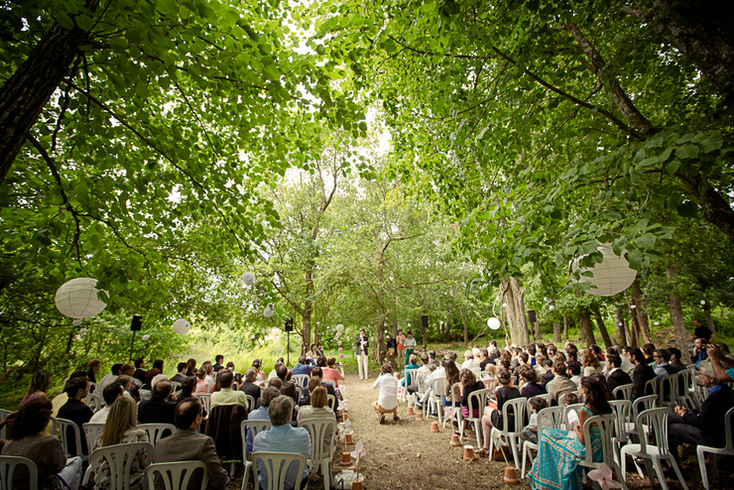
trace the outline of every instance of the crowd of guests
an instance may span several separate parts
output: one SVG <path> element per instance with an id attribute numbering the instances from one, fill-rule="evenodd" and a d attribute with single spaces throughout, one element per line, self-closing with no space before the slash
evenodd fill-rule
<path id="1" fill-rule="evenodd" d="M 416 405 L 425 409 L 428 401 L 435 395 L 430 387 L 436 378 L 446 378 L 443 400 L 446 408 L 460 406 L 463 423 L 461 427 L 454 421 L 457 433 L 468 430 L 467 417 L 480 419 L 484 444 L 476 452 L 481 457 L 489 457 L 490 435 L 493 427 L 501 431 L 506 420 L 513 426 L 515 413 L 502 414 L 506 401 L 522 397 L 528 400 L 532 416 L 528 418 L 522 413 L 524 428 L 521 439 L 539 443 L 539 454 L 529 476 L 534 488 L 580 488 L 581 473 L 577 466 L 586 454 L 582 430 L 584 422 L 592 416 L 613 413 L 609 401 L 628 397 L 631 401 L 651 393 L 645 391 L 648 382 L 687 370 L 678 347 L 658 348 L 650 343 L 638 348 L 614 346 L 604 350 L 595 344 L 580 349 L 569 341 L 559 350 L 553 343 L 499 349 L 493 340 L 487 348 L 466 350 L 461 364 L 455 351 L 447 351 L 441 361 L 436 360 L 436 352 L 430 351 L 419 360 L 415 355 L 410 357 L 400 382 L 410 394 L 419 391 L 410 377 L 417 376 L 425 388 Z M 689 386 L 678 386 L 678 393 L 672 394 L 660 390 L 660 396 L 671 406 L 668 422 L 669 447 L 675 458 L 680 443 L 724 447 L 725 414 L 734 404 L 732 390 L 728 385 L 734 377 L 734 362 L 726 345 L 710 343 L 709 339 L 700 338 L 695 341 L 692 356 L 698 378 L 697 384 L 705 388 L 708 394 L 698 410 L 676 403 L 688 394 Z M 577 415 L 570 411 L 569 431 L 538 430 L 537 415 L 542 409 L 560 403 L 566 406 L 583 402 Z M 488 388 L 487 407 L 473 406 L 470 400 L 471 393 Z M 590 436 L 595 459 L 600 458 L 599 427 L 591 426 Z M 379 404 L 375 407 L 382 423 L 386 410 L 380 410 Z M 669 467 L 665 476 L 675 475 Z M 622 386 L 626 388 L 613 393 L 615 389 Z"/>
<path id="2" fill-rule="evenodd" d="M 163 360 L 154 360 L 152 369 L 147 369 L 144 358 L 128 364 L 115 364 L 110 371 L 97 381 L 101 364 L 99 360 L 90 360 L 87 371 L 75 371 L 65 382 L 61 394 L 51 401 L 46 393 L 54 382 L 48 370 L 34 374 L 17 411 L 7 416 L 0 425 L 7 428 L 7 440 L 0 440 L 3 455 L 23 456 L 35 462 L 39 472 L 39 488 L 78 490 L 88 457 L 96 449 L 114 445 L 149 441 L 139 424 L 158 423 L 174 425 L 178 430 L 157 442 L 152 455 L 141 449 L 130 466 L 130 489 L 137 490 L 144 488 L 143 475 L 146 461 L 154 463 L 193 460 L 206 464 L 210 490 L 224 490 L 230 487 L 230 478 L 222 466 L 216 444 L 216 436 L 210 437 L 203 428 L 218 408 L 235 407 L 242 419 L 270 420 L 273 430 L 246 434 L 245 457 L 257 451 L 298 452 L 308 458 L 312 442 L 307 431 L 297 425 L 312 418 L 329 417 L 336 420 L 337 404 L 328 408 L 328 395 L 339 396 L 336 384 L 344 378 L 343 367 L 322 355 L 301 357 L 297 366 L 292 371 L 279 359 L 269 376 L 262 372 L 262 360 L 255 360 L 242 376 L 232 363 L 223 364 L 223 355 L 216 356 L 214 364 L 207 360 L 198 369 L 196 359 L 178 363 L 176 374 L 170 378 L 163 374 Z M 111 470 L 105 461 L 92 458 L 91 465 L 95 470 L 86 488 L 108 489 L 112 484 Z M 70 420 L 81 433 L 79 448 L 71 428 L 65 451 L 57 434 L 51 434 L 51 418 Z M 87 423 L 104 424 L 104 429 L 92 446 L 88 448 L 83 426 Z M 299 488 L 317 477 L 313 466 L 303 475 L 288 475 L 288 482 Z M 87 404 L 91 386 L 102 399 L 103 407 L 95 412 Z M 307 385 L 297 387 L 293 380 L 294 373 L 309 375 Z M 199 396 L 210 395 L 210 414 L 205 413 Z M 336 437 L 336 431 L 325 433 L 324 448 Z M 202 476 L 195 476 L 188 488 L 200 488 Z M 28 476 L 22 466 L 15 474 L 19 483 Z M 164 489 L 163 482 L 156 481 L 156 488 Z M 324 379 L 335 382 L 321 384 Z M 251 407 L 248 396 L 255 402 Z"/>

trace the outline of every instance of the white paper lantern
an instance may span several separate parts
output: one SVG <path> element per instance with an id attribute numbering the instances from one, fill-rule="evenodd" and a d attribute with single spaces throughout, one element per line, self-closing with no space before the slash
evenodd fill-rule
<path id="1" fill-rule="evenodd" d="M 500 320 L 494 317 L 492 317 L 487 320 L 487 324 L 489 328 L 493 330 L 497 330 L 500 328 L 501 324 L 500 325 Z"/>
<path id="2" fill-rule="evenodd" d="M 242 274 L 241 279 L 243 283 L 249 286 L 253 285 L 255 282 L 255 275 L 250 272 L 244 272 L 246 273 Z"/>
<path id="3" fill-rule="evenodd" d="M 106 308 L 107 304 L 97 298 L 98 291 L 106 294 L 106 291 L 100 291 L 96 288 L 97 280 L 90 278 L 78 278 L 65 282 L 57 291 L 55 297 L 55 304 L 58 310 L 67 317 L 80 319 L 95 316 Z"/>
<path id="4" fill-rule="evenodd" d="M 636 305 L 632 304 L 630 307 L 630 309 L 636 309 Z"/>
<path id="5" fill-rule="evenodd" d="M 660 322 L 656 321 L 654 323 L 655 326 L 659 326 L 660 324 Z"/>
<path id="6" fill-rule="evenodd" d="M 142 340 L 145 341 L 149 340 L 150 339 L 150 335 L 148 334 L 146 334 L 142 336 Z"/>
<path id="7" fill-rule="evenodd" d="M 507 308 L 508 306 L 508 304 L 507 303 L 503 303 L 502 306 L 503 308 Z"/>
<path id="8" fill-rule="evenodd" d="M 549 311 L 553 311 L 555 310 L 555 306 L 554 305 L 550 305 L 549 307 Z"/>
<path id="9" fill-rule="evenodd" d="M 344 328 L 343 324 L 338 324 L 336 327 L 337 332 L 343 332 Z"/>
<path id="10" fill-rule="evenodd" d="M 82 324 L 82 320 L 78 319 L 75 319 L 72 323 L 73 326 L 80 326 Z"/>
<path id="11" fill-rule="evenodd" d="M 594 287 L 586 291 L 590 294 L 598 296 L 613 296 L 625 290 L 631 286 L 637 275 L 637 271 L 629 267 L 629 263 L 624 257 L 624 251 L 621 258 L 614 253 L 613 248 L 608 244 L 599 244 L 599 250 L 603 255 L 603 261 L 590 268 L 585 268 L 580 270 L 581 273 L 588 272 L 592 272 L 594 277 L 581 276 L 577 282 L 582 283 L 591 283 Z M 579 259 L 574 262 L 574 268 L 577 270 Z"/>
<path id="12" fill-rule="evenodd" d="M 705 300 L 701 300 L 700 303 L 702 306 L 705 305 L 706 305 L 706 301 Z"/>
<path id="13" fill-rule="evenodd" d="M 88 331 L 89 330 L 85 328 L 81 328 L 83 329 L 80 329 L 79 334 L 82 335 L 86 334 Z"/>
<path id="14" fill-rule="evenodd" d="M 189 331 L 191 326 L 190 322 L 184 319 L 179 319 L 174 322 L 173 327 L 174 332 L 178 334 L 183 335 Z"/>
<path id="15" fill-rule="evenodd" d="M 274 313 L 274 305 L 271 303 L 269 303 L 265 308 L 263 314 L 266 317 L 272 317 Z"/>

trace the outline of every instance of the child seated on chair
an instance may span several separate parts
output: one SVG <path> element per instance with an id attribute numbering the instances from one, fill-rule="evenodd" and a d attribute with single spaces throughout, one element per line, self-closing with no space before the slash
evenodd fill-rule
<path id="1" fill-rule="evenodd" d="M 564 396 L 563 404 L 565 408 L 573 404 L 577 404 L 580 402 L 578 396 L 574 393 L 569 393 Z M 579 421 L 577 412 L 571 410 L 568 414 L 568 427 L 574 427 Z"/>
<path id="2" fill-rule="evenodd" d="M 523 430 L 520 436 L 521 439 L 529 441 L 533 443 L 537 443 L 538 437 L 538 412 L 548 405 L 544 399 L 537 397 L 533 397 L 528 402 L 532 412 L 529 423 Z"/>

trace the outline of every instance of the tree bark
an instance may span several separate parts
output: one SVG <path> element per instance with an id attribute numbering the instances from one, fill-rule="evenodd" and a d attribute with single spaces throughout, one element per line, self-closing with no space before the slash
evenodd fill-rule
<path id="1" fill-rule="evenodd" d="M 593 309 L 594 316 L 601 335 L 606 349 L 613 345 L 608 333 L 605 325 L 602 318 L 600 309 L 598 305 L 595 305 Z"/>
<path id="2" fill-rule="evenodd" d="M 705 319 L 706 319 L 707 325 L 710 330 L 715 333 L 716 331 L 715 325 L 713 321 L 711 313 L 709 304 L 707 302 L 703 307 Z"/>
<path id="3" fill-rule="evenodd" d="M 617 305 L 615 305 L 614 309 L 615 325 L 615 329 L 618 345 L 623 346 L 627 346 L 627 339 L 623 317 L 622 309 Z"/>
<path id="4" fill-rule="evenodd" d="M 553 325 L 553 342 L 560 342 L 562 341 L 561 334 L 561 327 L 560 322 L 554 320 Z"/>
<path id="5" fill-rule="evenodd" d="M 682 354 L 682 362 L 685 364 L 691 364 L 691 359 L 687 341 L 687 332 L 685 328 L 682 305 L 679 297 L 675 294 L 675 290 L 671 287 L 672 292 L 669 298 L 668 308 L 674 328 L 676 345 L 680 350 Z M 666 265 L 666 276 L 671 282 L 674 281 L 677 275 L 677 267 L 670 263 Z"/>
<path id="6" fill-rule="evenodd" d="M 540 340 L 542 336 L 541 333 L 540 322 L 538 318 L 536 316 L 535 328 L 534 341 L 535 339 L 536 343 Z"/>
<path id="7" fill-rule="evenodd" d="M 590 315 L 588 311 L 583 311 L 580 315 L 580 323 L 581 327 L 580 329 L 582 340 L 586 342 L 587 346 L 596 343 L 594 335 L 593 328 Z"/>
<path id="8" fill-rule="evenodd" d="M 654 343 L 653 339 L 651 335 L 646 316 L 643 313 L 643 306 L 641 298 L 642 294 L 637 279 L 635 279 L 631 286 L 634 304 L 635 306 L 633 315 L 635 316 L 639 328 L 645 343 Z"/>
<path id="9" fill-rule="evenodd" d="M 568 332 L 569 326 L 569 322 L 567 317 L 565 315 L 563 318 L 564 323 L 563 334 L 563 340 L 568 340 L 569 336 Z"/>
<path id="10" fill-rule="evenodd" d="M 79 48 L 89 41 L 88 33 L 75 25 L 72 29 L 66 29 L 55 23 L 41 39 L 25 61 L 6 82 L 0 89 L 0 184 L 4 181 L 17 155 L 25 143 L 26 136 L 37 120 L 41 111 L 61 82 L 69 73 L 69 69 L 79 52 Z M 94 13 L 98 8 L 99 0 L 87 0 L 85 7 Z"/>
<path id="11" fill-rule="evenodd" d="M 464 309 L 465 308 L 461 307 L 460 310 L 462 318 L 464 330 L 464 348 L 467 348 L 468 344 L 468 325 Z"/>
<path id="12" fill-rule="evenodd" d="M 510 328 L 511 343 L 518 346 L 530 344 L 530 339 L 525 312 L 523 290 L 519 285 L 513 276 L 509 281 L 502 281 L 500 286 L 501 290 L 501 295 L 507 305 L 506 311 L 508 316 L 508 321 Z"/>

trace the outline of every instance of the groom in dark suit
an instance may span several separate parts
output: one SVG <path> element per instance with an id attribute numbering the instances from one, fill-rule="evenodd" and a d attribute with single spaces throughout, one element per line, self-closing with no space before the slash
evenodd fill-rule
<path id="1" fill-rule="evenodd" d="M 617 354 L 608 354 L 606 361 L 608 370 L 609 368 L 609 373 L 607 377 L 607 381 L 610 391 L 613 391 L 616 387 L 625 385 L 632 384 L 632 380 L 628 374 L 621 369 L 621 357 Z"/>

